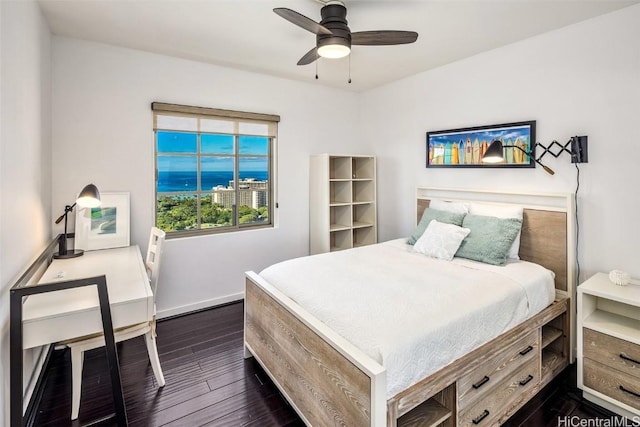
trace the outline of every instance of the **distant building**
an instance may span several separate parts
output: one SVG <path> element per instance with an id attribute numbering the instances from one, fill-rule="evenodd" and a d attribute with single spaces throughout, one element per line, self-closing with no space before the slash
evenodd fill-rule
<path id="1" fill-rule="evenodd" d="M 255 209 L 269 205 L 268 204 L 267 191 L 263 191 L 255 190 L 251 192 L 251 204 L 250 206 Z"/>
<path id="2" fill-rule="evenodd" d="M 225 187 L 221 185 L 217 185 L 219 186 L 214 187 L 212 197 L 212 203 L 221 205 L 226 208 L 232 208 L 233 204 L 235 192 L 233 187 Z"/>
<path id="3" fill-rule="evenodd" d="M 254 178 L 248 178 L 243 180 L 238 180 L 238 205 L 241 206 L 245 205 L 257 209 L 268 205 L 268 193 L 269 185 L 267 180 L 263 181 L 259 181 Z M 219 185 L 213 188 L 212 202 L 219 204 L 227 208 L 232 208 L 234 201 L 235 191 L 233 186 L 235 181 L 229 181 L 229 185 L 226 187 Z"/>

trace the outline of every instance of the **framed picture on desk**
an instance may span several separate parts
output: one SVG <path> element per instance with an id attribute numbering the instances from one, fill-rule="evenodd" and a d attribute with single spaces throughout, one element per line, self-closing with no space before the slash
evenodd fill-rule
<path id="1" fill-rule="evenodd" d="M 75 249 L 93 250 L 129 246 L 130 242 L 130 194 L 126 192 L 102 192 L 101 197 L 101 206 L 94 208 L 78 208 L 76 212 L 75 235 Z"/>

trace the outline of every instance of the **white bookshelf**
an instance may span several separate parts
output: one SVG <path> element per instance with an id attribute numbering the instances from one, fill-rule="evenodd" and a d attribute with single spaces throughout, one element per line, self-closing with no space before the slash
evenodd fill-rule
<path id="1" fill-rule="evenodd" d="M 320 154 L 311 156 L 310 165 L 310 253 L 314 254 L 340 250 L 377 243 L 376 185 L 375 181 L 376 171 L 375 159 L 373 156 Z"/>

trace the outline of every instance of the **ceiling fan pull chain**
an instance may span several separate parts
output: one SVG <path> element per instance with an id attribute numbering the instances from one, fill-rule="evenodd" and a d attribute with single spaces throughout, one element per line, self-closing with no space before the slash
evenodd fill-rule
<path id="1" fill-rule="evenodd" d="M 318 62 L 320 61 L 315 61 L 315 65 L 316 71 L 315 78 L 317 81 L 318 77 Z"/>
<path id="2" fill-rule="evenodd" d="M 349 76 L 348 83 L 351 84 L 351 53 L 349 56 Z"/>

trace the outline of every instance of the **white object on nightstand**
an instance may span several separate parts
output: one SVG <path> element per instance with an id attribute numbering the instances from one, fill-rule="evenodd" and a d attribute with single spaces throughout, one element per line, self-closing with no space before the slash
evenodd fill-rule
<path id="1" fill-rule="evenodd" d="M 609 274 L 609 278 L 612 282 L 616 284 L 616 285 L 625 286 L 630 283 L 630 274 L 626 272 L 619 270 L 612 270 Z"/>
<path id="2" fill-rule="evenodd" d="M 578 387 L 582 390 L 585 398 L 611 411 L 629 418 L 640 416 L 640 284 L 638 280 L 628 279 L 629 286 L 615 286 L 607 273 L 597 273 L 578 287 L 577 309 Z"/>

